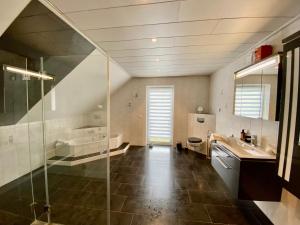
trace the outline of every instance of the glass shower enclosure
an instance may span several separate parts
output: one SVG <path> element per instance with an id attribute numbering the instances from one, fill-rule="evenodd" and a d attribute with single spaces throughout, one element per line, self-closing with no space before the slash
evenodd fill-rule
<path id="1" fill-rule="evenodd" d="M 108 58 L 82 36 L 41 3 L 36 0 L 32 0 L 0 38 L 0 194 L 0 224 L 42 224 L 46 223 L 63 224 L 109 224 L 110 195 L 109 190 L 109 154 L 108 115 L 109 82 L 108 75 L 109 67 Z M 37 28 L 37 20 L 41 26 Z"/>

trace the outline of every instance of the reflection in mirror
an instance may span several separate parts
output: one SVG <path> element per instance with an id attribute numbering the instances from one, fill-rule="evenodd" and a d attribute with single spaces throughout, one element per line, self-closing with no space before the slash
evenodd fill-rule
<path id="1" fill-rule="evenodd" d="M 235 79 L 235 94 L 234 115 L 252 118 L 268 120 L 276 121 L 277 117 L 278 111 L 277 109 L 278 87 L 278 79 L 279 75 L 280 56 L 276 55 L 244 69 L 236 72 Z"/>

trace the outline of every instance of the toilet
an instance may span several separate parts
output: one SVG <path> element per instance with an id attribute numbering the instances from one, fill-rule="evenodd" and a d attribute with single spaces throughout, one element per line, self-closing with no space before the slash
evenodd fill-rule
<path id="1" fill-rule="evenodd" d="M 190 149 L 194 151 L 200 151 L 201 149 L 202 140 L 201 138 L 193 137 L 189 137 L 187 141 L 187 145 L 188 149 Z"/>

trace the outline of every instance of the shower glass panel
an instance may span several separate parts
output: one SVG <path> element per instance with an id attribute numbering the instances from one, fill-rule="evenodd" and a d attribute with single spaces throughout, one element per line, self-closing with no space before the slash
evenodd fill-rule
<path id="1" fill-rule="evenodd" d="M 107 58 L 82 36 L 50 10 L 37 0 L 31 0 L 23 10 L 0 37 L 0 224 L 15 224 L 30 225 L 34 221 L 54 222 L 60 224 L 109 224 L 110 197 L 109 192 L 109 158 L 107 114 L 108 106 L 108 69 Z"/>
<path id="2" fill-rule="evenodd" d="M 49 218 L 43 217 L 43 221 L 49 220 L 54 223 L 65 224 L 109 224 L 109 218 L 108 213 L 109 209 L 108 186 L 108 166 L 107 109 L 108 84 L 107 63 L 107 58 L 101 53 L 96 50 L 86 54 L 61 55 L 57 56 L 45 56 L 43 59 L 43 69 L 48 74 L 53 74 L 54 80 L 44 80 L 45 144 L 46 148 L 47 166 L 45 172 L 48 179 L 49 200 L 51 209 L 49 214 Z M 71 65 L 74 68 L 65 74 L 61 73 L 61 67 L 56 67 L 57 63 L 64 66 Z"/>
<path id="3" fill-rule="evenodd" d="M 40 81 L 36 78 L 31 77 L 19 72 L 11 71 L 8 68 L 14 68 L 25 73 L 27 68 L 36 69 L 34 61 L 16 54 L 8 51 L 0 50 L 1 66 L 0 75 L 1 79 L 0 104 L 0 168 L 0 224 L 12 224 L 12 220 L 16 224 L 30 224 L 43 212 L 44 199 L 43 194 L 45 189 L 43 181 L 42 184 L 38 175 L 44 172 L 38 169 L 44 163 L 40 157 L 42 152 L 42 132 L 40 124 L 41 115 L 41 110 L 37 110 L 34 116 L 29 110 L 31 105 L 34 104 L 36 98 L 41 97 Z"/>

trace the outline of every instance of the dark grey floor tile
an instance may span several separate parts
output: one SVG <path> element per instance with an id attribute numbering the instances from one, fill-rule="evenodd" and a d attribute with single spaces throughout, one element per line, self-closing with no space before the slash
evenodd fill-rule
<path id="1" fill-rule="evenodd" d="M 119 188 L 117 189 L 116 194 L 127 196 L 131 196 L 142 198 L 147 198 L 151 197 L 151 189 L 152 188 L 139 185 L 125 184 L 120 184 Z"/>
<path id="2" fill-rule="evenodd" d="M 107 208 L 107 197 L 106 195 L 102 195 L 91 193 L 93 194 L 90 194 L 86 202 L 86 205 L 84 205 L 88 208 L 92 208 L 100 210 L 106 210 Z M 127 197 L 126 196 L 116 195 L 111 195 L 110 198 L 110 209 L 113 211 L 121 211 L 122 208 Z"/>
<path id="3" fill-rule="evenodd" d="M 187 191 L 166 186 L 153 186 L 152 189 L 152 195 L 151 193 L 152 199 L 159 199 L 167 201 L 177 202 L 184 203 L 182 204 L 190 203 L 189 195 Z"/>
<path id="4" fill-rule="evenodd" d="M 140 198 L 132 198 L 128 197 L 122 209 L 122 212 L 133 213 L 145 215 L 160 216 L 164 214 L 164 213 L 168 213 L 172 211 L 169 210 L 171 210 L 169 201 L 161 200 L 142 199 Z"/>
<path id="5" fill-rule="evenodd" d="M 49 198 L 51 203 L 62 204 L 68 204 L 76 206 L 76 205 L 81 206 L 86 206 L 89 200 L 89 197 L 90 193 L 82 191 L 74 190 L 61 189 L 57 189 L 55 193 L 53 195 L 49 195 Z"/>
<path id="6" fill-rule="evenodd" d="M 115 177 L 112 180 L 112 182 L 124 183 L 133 184 L 142 184 L 144 179 L 144 176 L 140 175 L 124 174 L 119 174 L 117 173 Z"/>
<path id="7" fill-rule="evenodd" d="M 61 188 L 69 190 L 76 190 L 80 191 L 84 189 L 87 185 L 90 182 L 88 181 L 90 180 L 75 176 L 63 176 L 60 182 L 57 183 L 55 187 L 57 188 Z"/>
<path id="8" fill-rule="evenodd" d="M 30 219 L 22 217 L 9 213 L 0 211 L 0 225 L 30 225 L 33 221 L 33 219 Z"/>
<path id="9" fill-rule="evenodd" d="M 226 196 L 223 192 L 200 191 L 196 191 L 192 190 L 190 192 L 189 190 L 190 197 L 192 202 L 197 203 L 209 204 L 222 205 L 232 205 L 232 203 Z"/>
<path id="10" fill-rule="evenodd" d="M 178 225 L 212 225 L 212 223 L 201 222 L 197 221 L 182 220 L 179 220 Z M 223 224 L 218 224 L 221 225 Z"/>
<path id="11" fill-rule="evenodd" d="M 171 216 L 153 215 L 134 215 L 133 220 L 131 225 L 177 225 L 177 220 L 175 217 Z"/>
<path id="12" fill-rule="evenodd" d="M 241 211 L 239 208 L 235 207 L 220 206 L 212 205 L 208 205 L 204 206 L 206 207 L 211 218 L 214 223 L 234 224 L 239 225 L 259 225 L 255 219 L 251 214 L 251 212 L 250 211 L 248 215 Z"/>
<path id="13" fill-rule="evenodd" d="M 116 167 L 112 167 L 111 170 L 112 173 L 127 174 L 137 174 L 138 172 L 135 167 L 125 166 L 114 166 Z"/>
<path id="14" fill-rule="evenodd" d="M 52 224 L 53 223 L 57 223 L 67 225 L 92 225 L 92 220 L 96 218 L 96 217 L 95 211 L 91 210 L 88 210 L 82 207 L 76 207 L 73 205 L 57 204 L 53 204 L 51 208 L 51 215 L 50 215 Z M 47 221 L 47 216 L 48 215 L 44 214 L 38 219 L 42 221 Z M 97 211 L 96 213 L 100 213 L 100 210 L 99 212 Z"/>
<path id="15" fill-rule="evenodd" d="M 193 203 L 191 204 L 182 204 L 174 205 L 173 207 L 173 211 L 174 215 L 180 219 L 187 220 L 196 221 L 207 222 L 211 222 L 211 220 L 206 210 L 202 204 L 199 204 Z"/>
<path id="16" fill-rule="evenodd" d="M 111 212 L 110 215 L 110 225 L 131 225 L 132 219 L 133 221 L 133 216 L 132 214 L 117 212 Z M 97 222 L 92 225 L 101 224 L 106 224 L 106 223 L 105 219 L 100 219 L 99 220 L 99 224 L 98 221 L 94 221 Z M 107 218 L 108 217 L 104 215 L 105 218 Z"/>
<path id="17" fill-rule="evenodd" d="M 107 182 L 105 181 L 98 181 L 94 180 L 96 181 L 90 181 L 84 189 L 84 191 L 96 193 L 105 195 L 106 193 L 107 195 Z M 118 188 L 120 185 L 120 183 L 111 182 L 110 185 L 110 192 L 111 194 L 115 193 Z"/>
<path id="18" fill-rule="evenodd" d="M 176 186 L 175 178 L 174 177 L 166 176 L 152 176 L 154 175 L 150 176 L 146 175 L 144 179 L 143 184 L 145 186 L 163 186 L 167 188 L 170 187 L 175 188 Z M 157 175 L 159 173 L 158 171 Z"/>
<path id="19" fill-rule="evenodd" d="M 0 210 L 4 212 L 8 212 L 8 213 L 17 215 L 22 217 L 29 218 L 29 219 L 34 218 L 34 215 L 32 205 L 32 200 L 30 199 L 12 198 L 4 200 L 4 198 L 1 198 L 0 201 Z M 37 214 L 40 214 L 42 210 L 43 206 L 42 202 L 41 204 L 36 204 L 36 210 Z"/>
<path id="20" fill-rule="evenodd" d="M 204 180 L 197 180 L 195 181 L 192 176 L 191 178 L 177 178 L 176 181 L 176 187 L 185 190 L 192 190 L 190 189 L 196 190 L 207 191 L 211 191 L 212 189 L 208 183 Z"/>

